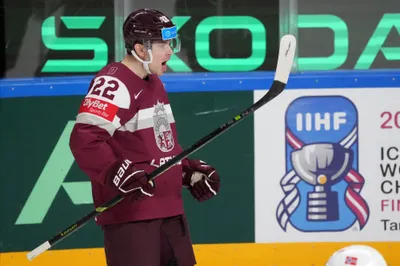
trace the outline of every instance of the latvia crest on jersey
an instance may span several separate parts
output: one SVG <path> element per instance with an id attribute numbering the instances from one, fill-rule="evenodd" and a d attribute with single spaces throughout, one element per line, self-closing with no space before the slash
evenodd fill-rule
<path id="1" fill-rule="evenodd" d="M 161 151 L 166 152 L 171 151 L 174 147 L 174 141 L 173 134 L 168 118 L 168 114 L 165 108 L 164 104 L 157 101 L 157 103 L 154 107 L 153 119 L 154 125 L 154 131 L 156 142 L 158 147 Z"/>
<path id="2" fill-rule="evenodd" d="M 298 98 L 291 103 L 286 111 L 285 121 L 286 173 L 280 181 L 280 185 L 285 196 L 279 203 L 276 213 L 277 220 L 281 228 L 286 232 L 288 223 L 298 230 L 305 232 L 344 231 L 352 226 L 357 222 L 360 230 L 364 228 L 369 218 L 369 208 L 365 200 L 360 193 L 364 184 L 364 179 L 358 170 L 358 116 L 356 106 L 348 99 L 341 96 L 308 96 Z"/>

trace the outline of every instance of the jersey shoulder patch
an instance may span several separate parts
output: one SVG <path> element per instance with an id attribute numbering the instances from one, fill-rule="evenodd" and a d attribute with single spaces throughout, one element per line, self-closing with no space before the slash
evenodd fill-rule
<path id="1" fill-rule="evenodd" d="M 121 80 L 114 76 L 102 75 L 95 77 L 89 89 L 88 93 L 82 103 L 80 108 L 79 113 L 89 113 L 103 118 L 111 122 L 113 121 L 119 109 L 120 108 L 129 109 L 131 104 L 131 99 L 129 91 L 127 87 Z"/>

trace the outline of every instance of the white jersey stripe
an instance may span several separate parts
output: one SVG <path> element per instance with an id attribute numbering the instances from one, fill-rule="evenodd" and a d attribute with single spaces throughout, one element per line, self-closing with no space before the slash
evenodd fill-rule
<path id="1" fill-rule="evenodd" d="M 106 130 L 110 135 L 111 136 L 114 134 L 115 130 L 121 126 L 120 123 L 120 118 L 116 115 L 114 119 L 112 124 L 106 119 L 100 116 L 93 114 L 85 112 L 77 115 L 76 123 L 81 123 L 85 124 L 94 125 Z"/>
<path id="2" fill-rule="evenodd" d="M 154 127 L 154 123 L 153 116 L 155 115 L 154 111 L 155 107 L 150 107 L 152 108 L 147 108 L 139 111 L 136 115 L 125 124 L 117 129 L 119 131 L 125 131 L 134 132 L 136 131 Z M 175 123 L 174 117 L 172 113 L 172 108 L 171 110 L 170 104 L 166 104 L 165 106 L 164 104 L 165 111 L 168 117 L 168 121 L 170 124 Z"/>

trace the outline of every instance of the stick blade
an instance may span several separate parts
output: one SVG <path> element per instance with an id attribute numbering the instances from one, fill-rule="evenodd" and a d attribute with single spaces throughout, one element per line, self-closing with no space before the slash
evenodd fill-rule
<path id="1" fill-rule="evenodd" d="M 27 257 L 29 261 L 32 261 L 35 257 L 39 255 L 50 248 L 51 246 L 49 242 L 50 241 L 47 241 L 45 242 L 27 254 Z"/>
<path id="2" fill-rule="evenodd" d="M 278 81 L 284 84 L 286 84 L 288 80 L 290 74 L 294 59 L 297 43 L 296 38 L 292 35 L 284 35 L 281 39 L 280 44 L 278 60 L 275 76 L 274 80 Z"/>

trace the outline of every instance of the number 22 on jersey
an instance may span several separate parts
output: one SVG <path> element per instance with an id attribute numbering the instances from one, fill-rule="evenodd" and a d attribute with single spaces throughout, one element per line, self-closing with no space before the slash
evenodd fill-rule
<path id="1" fill-rule="evenodd" d="M 107 120 L 111 123 L 113 121 L 119 108 L 129 109 L 130 105 L 130 97 L 129 92 L 127 88 L 123 82 L 118 79 L 114 77 L 108 76 L 100 76 L 95 78 L 90 89 L 81 106 L 79 113 L 88 113 L 92 115 L 100 117 Z"/>

